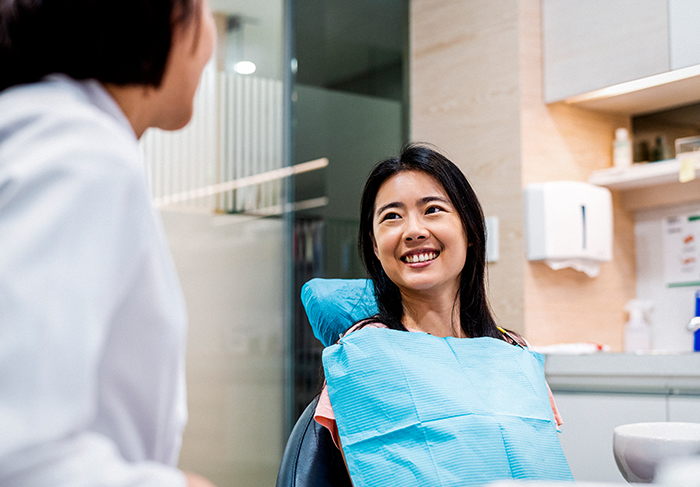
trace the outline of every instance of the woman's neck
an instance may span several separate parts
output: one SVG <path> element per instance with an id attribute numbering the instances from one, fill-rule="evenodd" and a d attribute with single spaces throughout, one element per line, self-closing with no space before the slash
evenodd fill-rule
<path id="1" fill-rule="evenodd" d="M 460 326 L 459 301 L 456 297 L 456 293 L 441 293 L 437 295 L 414 292 L 404 293 L 402 290 L 402 300 L 404 312 L 403 325 L 408 329 L 420 331 L 436 336 L 443 337 L 452 336 L 461 338 L 466 336 Z"/>
<path id="2" fill-rule="evenodd" d="M 137 138 L 141 138 L 146 129 L 153 125 L 152 115 L 151 115 L 154 96 L 150 95 L 155 91 L 151 88 L 143 85 L 124 85 L 124 86 L 107 83 L 102 84 L 119 106 L 131 125 Z"/>

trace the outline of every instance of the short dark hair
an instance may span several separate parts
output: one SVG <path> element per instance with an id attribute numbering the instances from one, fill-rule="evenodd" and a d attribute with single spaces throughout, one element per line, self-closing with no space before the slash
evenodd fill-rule
<path id="1" fill-rule="evenodd" d="M 485 224 L 482 208 L 473 189 L 460 169 L 436 150 L 424 144 L 411 144 L 404 147 L 399 156 L 386 159 L 378 163 L 371 172 L 366 182 L 362 196 L 358 246 L 365 267 L 374 284 L 379 310 L 379 314 L 369 321 L 379 321 L 393 329 L 406 330 L 402 324 L 403 308 L 399 289 L 388 277 L 375 253 L 372 238 L 375 201 L 380 188 L 390 177 L 405 171 L 419 171 L 431 176 L 443 187 L 459 216 L 469 244 L 462 272 L 458 295 L 461 327 L 467 337 L 477 337 L 488 336 L 502 339 L 503 335 L 499 332 L 488 303 L 485 286 L 486 260 Z"/>
<path id="2" fill-rule="evenodd" d="M 172 41 L 173 28 L 179 23 L 189 23 L 197 14 L 198 0 L 0 0 L 0 90 L 19 84 L 35 82 L 52 73 L 62 73 L 76 79 L 93 79 L 118 85 L 139 84 L 160 86 Z"/>

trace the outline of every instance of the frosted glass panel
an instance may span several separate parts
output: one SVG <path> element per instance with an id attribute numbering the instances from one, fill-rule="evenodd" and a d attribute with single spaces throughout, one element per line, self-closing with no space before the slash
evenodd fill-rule
<path id="1" fill-rule="evenodd" d="M 274 485 L 283 447 L 283 406 L 284 270 L 283 263 L 284 227 L 282 219 L 263 219 L 237 215 L 217 215 L 203 211 L 184 211 L 180 209 L 162 210 L 165 227 L 186 298 L 190 323 L 187 358 L 188 392 L 190 415 L 184 439 L 181 460 L 181 467 L 204 473 L 220 487 Z"/>
<path id="2" fill-rule="evenodd" d="M 159 207 L 188 308 L 189 326 L 187 353 L 187 377 L 189 420 L 183 440 L 179 467 L 203 475 L 220 487 L 256 487 L 275 483 L 286 439 L 285 392 L 285 363 L 289 317 L 286 311 L 289 289 L 291 234 L 289 197 L 285 192 L 291 172 L 291 154 L 285 152 L 291 87 L 284 84 L 291 79 L 283 63 L 283 0 L 220 0 L 212 2 L 218 33 L 217 53 L 205 70 L 196 95 L 192 122 L 176 133 L 150 129 L 141 140 L 154 202 Z M 232 57 L 244 54 L 259 65 L 254 75 L 244 75 L 230 71 Z"/>

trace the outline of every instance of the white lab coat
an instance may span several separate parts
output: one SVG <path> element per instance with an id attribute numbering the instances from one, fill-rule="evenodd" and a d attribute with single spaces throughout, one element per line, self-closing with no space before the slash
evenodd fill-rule
<path id="1" fill-rule="evenodd" d="M 138 143 L 130 124 L 109 94 L 95 81 L 78 82 L 56 74 L 39 83 L 15 87 L 0 93 L 0 486 L 183 486 L 184 476 L 176 467 L 186 415 L 184 383 L 184 348 L 186 321 L 184 302 L 158 214 L 152 204 Z"/>

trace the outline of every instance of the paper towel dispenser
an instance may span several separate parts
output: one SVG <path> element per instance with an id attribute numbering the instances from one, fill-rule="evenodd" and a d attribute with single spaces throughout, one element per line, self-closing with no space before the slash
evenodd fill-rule
<path id="1" fill-rule="evenodd" d="M 597 275 L 597 263 L 612 260 L 613 223 L 611 194 L 608 189 L 582 182 L 572 181 L 556 181 L 532 184 L 525 187 L 525 219 L 527 250 L 527 258 L 532 261 L 546 261 L 552 268 L 572 267 L 585 271 L 590 275 Z M 591 263 L 596 269 L 592 272 L 587 272 L 583 267 Z"/>

